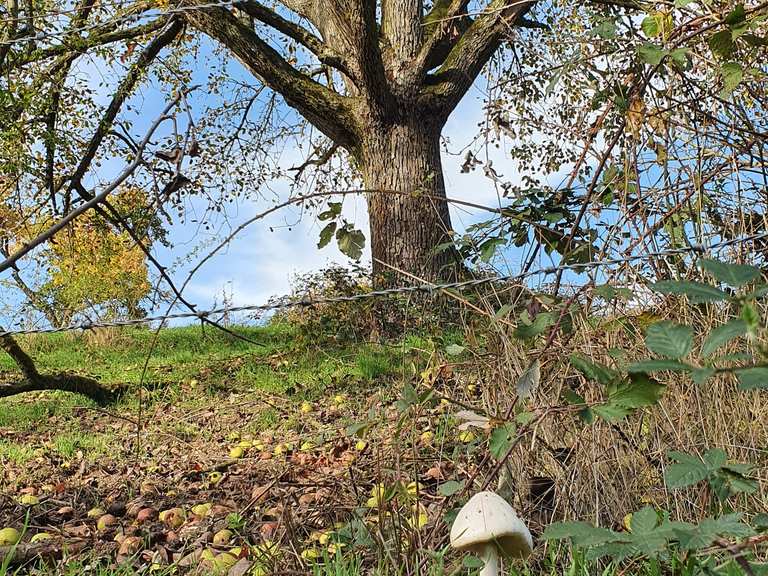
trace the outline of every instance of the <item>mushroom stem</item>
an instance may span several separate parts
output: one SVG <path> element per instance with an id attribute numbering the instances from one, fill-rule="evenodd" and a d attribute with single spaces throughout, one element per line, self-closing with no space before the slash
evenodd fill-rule
<path id="1" fill-rule="evenodd" d="M 498 576 L 498 552 L 495 543 L 491 542 L 485 545 L 481 553 L 481 558 L 484 563 L 484 565 L 479 574 L 479 576 Z"/>

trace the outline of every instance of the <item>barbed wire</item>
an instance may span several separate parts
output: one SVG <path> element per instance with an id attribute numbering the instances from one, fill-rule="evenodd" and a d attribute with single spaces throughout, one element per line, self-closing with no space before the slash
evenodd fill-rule
<path id="1" fill-rule="evenodd" d="M 203 319 L 210 316 L 243 312 L 265 312 L 297 307 L 309 307 L 318 305 L 360 301 L 364 300 L 401 294 L 424 293 L 430 294 L 450 290 L 460 290 L 492 283 L 521 281 L 534 276 L 555 274 L 567 271 L 581 271 L 608 266 L 614 266 L 640 260 L 646 260 L 684 254 L 703 254 L 724 248 L 768 238 L 768 232 L 764 232 L 707 245 L 692 244 L 684 247 L 596 261 L 546 267 L 515 274 L 490 276 L 461 281 L 442 283 L 425 283 L 374 290 L 350 295 L 315 298 L 307 297 L 295 300 L 287 300 L 255 305 L 229 306 L 191 312 L 185 312 L 130 319 L 78 323 L 55 327 L 0 331 L 0 337 L 29 334 L 46 334 L 103 328 L 132 326 L 172 320 L 194 318 Z"/>

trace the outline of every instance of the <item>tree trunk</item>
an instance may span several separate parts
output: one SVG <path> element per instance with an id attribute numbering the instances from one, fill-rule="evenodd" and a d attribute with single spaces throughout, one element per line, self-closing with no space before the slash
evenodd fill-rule
<path id="1" fill-rule="evenodd" d="M 404 271 L 430 282 L 455 279 L 461 269 L 460 260 L 454 248 L 443 246 L 451 241 L 450 233 L 452 229 L 445 191 L 439 145 L 441 125 L 414 114 L 395 124 L 381 128 L 373 128 L 363 140 L 360 164 L 368 195 L 369 219 L 374 281 L 377 286 L 391 285 L 405 280 L 397 271 Z"/>

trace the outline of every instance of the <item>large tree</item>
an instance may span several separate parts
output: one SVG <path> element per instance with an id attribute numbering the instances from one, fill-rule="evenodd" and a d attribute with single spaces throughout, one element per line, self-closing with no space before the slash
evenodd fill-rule
<path id="1" fill-rule="evenodd" d="M 253 27 L 222 6 L 187 13 L 190 24 L 227 47 L 258 78 L 278 93 L 336 145 L 346 149 L 353 159 L 369 192 L 368 199 L 371 246 L 375 277 L 397 269 L 431 280 L 453 274 L 458 263 L 454 250 L 436 248 L 450 242 L 451 222 L 447 204 L 440 155 L 440 135 L 447 119 L 511 29 L 534 2 L 493 1 L 473 19 L 467 15 L 469 0 L 443 0 L 426 13 L 423 0 L 286 0 L 283 5 L 312 26 L 306 27 L 253 0 L 235 4 L 254 21 L 274 29 L 307 48 L 319 61 L 342 76 L 337 90 L 329 82 L 321 83 L 297 69 L 260 36 L 258 27 Z"/>
<path id="2" fill-rule="evenodd" d="M 270 7 L 254 0 L 216 6 L 205 0 L 185 0 L 176 4 L 159 3 L 164 8 L 181 9 L 170 17 L 183 22 L 224 46 L 262 83 L 272 89 L 328 138 L 332 147 L 346 151 L 367 190 L 374 273 L 379 280 L 396 269 L 430 280 L 454 276 L 461 266 L 457 251 L 447 247 L 452 229 L 445 192 L 439 140 L 447 119 L 514 26 L 533 24 L 522 18 L 534 2 L 494 0 L 484 6 L 465 0 L 443 0 L 427 7 L 422 0 L 288 0 Z M 65 5 L 71 33 L 62 33 L 65 42 L 35 46 L 36 13 L 44 9 L 33 2 L 24 5 L 8 0 L 5 39 L 12 41 L 27 37 L 32 40 L 0 46 L 0 71 L 7 74 L 32 62 L 60 59 L 52 70 L 63 78 L 78 55 L 101 46 L 144 38 L 166 26 L 167 15 L 135 27 L 127 26 L 125 15 L 156 16 L 157 4 L 137 2 L 115 12 L 110 19 L 96 16 L 85 32 L 75 30 L 88 21 L 96 3 L 86 0 L 77 6 L 54 3 L 59 9 Z M 323 68 L 319 75 L 309 60 Z M 77 181 L 71 180 L 67 187 L 76 189 Z M 59 102 L 46 102 L 54 108 Z"/>

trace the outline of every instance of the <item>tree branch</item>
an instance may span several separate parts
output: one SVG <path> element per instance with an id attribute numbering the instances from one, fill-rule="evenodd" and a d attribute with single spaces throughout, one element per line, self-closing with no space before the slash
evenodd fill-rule
<path id="1" fill-rule="evenodd" d="M 494 52 L 500 47 L 505 31 L 514 26 L 518 20 L 528 12 L 535 3 L 535 0 L 494 0 L 487 8 L 484 13 L 476 18 L 469 28 L 457 41 L 448 55 L 444 63 L 435 74 L 427 77 L 424 95 L 427 99 L 435 99 L 440 112 L 446 116 L 452 111 L 470 87 Z"/>
<path id="2" fill-rule="evenodd" d="M 443 63 L 458 37 L 465 33 L 471 24 L 471 20 L 466 14 L 468 0 L 438 0 L 434 5 L 432 10 L 425 16 L 424 23 L 426 34 L 425 40 L 418 54 L 414 65 L 419 79 L 429 70 Z M 463 13 L 465 17 L 460 17 Z"/>
<path id="3" fill-rule="evenodd" d="M 284 18 L 255 0 L 247 0 L 235 6 L 257 20 L 271 27 L 302 45 L 315 55 L 321 63 L 328 65 L 351 77 L 352 73 L 344 56 L 338 53 L 307 29 Z"/>
<path id="4" fill-rule="evenodd" d="M 74 44 L 64 42 L 56 45 L 31 51 L 23 54 L 14 59 L 9 59 L 5 66 L 0 60 L 0 75 L 19 68 L 28 64 L 41 61 L 66 54 L 73 53 L 81 54 L 92 48 L 120 41 L 139 38 L 148 34 L 155 32 L 163 27 L 169 20 L 165 17 L 161 17 L 153 21 L 143 25 L 121 30 L 113 30 L 114 25 L 105 26 L 102 30 L 94 32 Z"/>
<path id="5" fill-rule="evenodd" d="M 289 105 L 297 109 L 303 116 L 334 141 L 346 147 L 356 146 L 355 126 L 351 103 L 345 98 L 301 73 L 283 59 L 280 54 L 249 28 L 243 24 L 228 10 L 218 7 L 186 12 L 186 18 L 195 27 L 224 45 L 259 79 L 282 96 Z M 193 0 L 193 3 L 202 4 L 204 0 Z"/>
<path id="6" fill-rule="evenodd" d="M 96 380 L 78 375 L 70 374 L 44 375 L 39 373 L 31 357 L 24 352 L 13 337 L 3 332 L 0 326 L 0 346 L 14 361 L 20 369 L 25 380 L 19 383 L 0 385 L 0 398 L 31 391 L 60 390 L 76 393 L 84 395 L 100 403 L 105 403 L 114 399 L 114 393 L 102 386 Z"/>
<path id="7" fill-rule="evenodd" d="M 158 55 L 160 51 L 176 38 L 183 28 L 183 20 L 172 16 L 165 29 L 150 42 L 141 53 L 116 91 L 84 153 L 82 159 L 69 179 L 69 188 L 73 189 L 80 184 L 107 133 L 112 127 L 114 120 L 125 102 L 146 70 Z"/>
<path id="8" fill-rule="evenodd" d="M 18 27 L 18 4 L 17 0 L 8 0 L 7 5 L 9 20 L 5 28 L 4 34 L 0 38 L 2 40 L 7 43 L 0 44 L 0 69 L 2 69 L 5 59 L 12 45 L 10 42 L 15 37 Z"/>
<path id="9" fill-rule="evenodd" d="M 166 107 L 161 114 L 153 123 L 138 147 L 133 161 L 101 192 L 90 200 L 82 204 L 32 239 L 24 244 L 15 252 L 0 263 L 0 273 L 12 267 L 28 253 L 49 240 L 82 214 L 100 204 L 130 176 L 143 161 L 143 152 L 149 141 L 162 122 L 168 119 L 168 114 L 171 109 L 178 104 L 182 94 L 178 94 Z"/>

